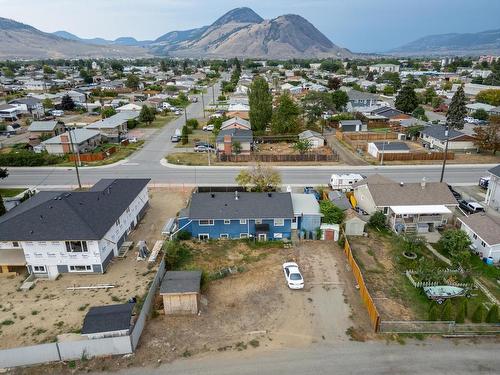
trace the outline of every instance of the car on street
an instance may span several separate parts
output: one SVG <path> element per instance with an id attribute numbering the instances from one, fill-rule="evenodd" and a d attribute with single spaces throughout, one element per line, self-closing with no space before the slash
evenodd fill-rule
<path id="1" fill-rule="evenodd" d="M 459 206 L 464 212 L 468 214 L 472 214 L 480 212 L 484 212 L 484 208 L 477 202 L 473 201 L 469 201 L 469 202 L 463 199 L 458 199 Z"/>
<path id="2" fill-rule="evenodd" d="M 203 126 L 202 130 L 205 131 L 212 131 L 214 130 L 214 126 L 213 124 L 210 124 Z"/>
<path id="3" fill-rule="evenodd" d="M 194 146 L 194 152 L 214 152 L 215 150 L 216 149 L 212 146 L 208 144 L 199 144 Z"/>
<path id="4" fill-rule="evenodd" d="M 287 262 L 282 265 L 284 271 L 285 279 L 287 284 L 290 289 L 304 289 L 304 280 L 301 274 L 297 263 L 293 262 Z"/>

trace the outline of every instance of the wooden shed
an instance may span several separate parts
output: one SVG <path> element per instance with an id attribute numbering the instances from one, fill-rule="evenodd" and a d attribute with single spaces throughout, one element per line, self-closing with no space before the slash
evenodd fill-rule
<path id="1" fill-rule="evenodd" d="M 166 315 L 181 314 L 198 314 L 200 303 L 200 295 L 201 271 L 167 271 L 162 281 L 160 288 L 160 294 L 163 298 L 164 310 Z"/>

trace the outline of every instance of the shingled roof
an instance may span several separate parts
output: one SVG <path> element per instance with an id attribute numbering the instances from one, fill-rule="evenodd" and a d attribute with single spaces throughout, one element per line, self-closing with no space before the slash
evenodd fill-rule
<path id="1" fill-rule="evenodd" d="M 500 244 L 500 219 L 492 216 L 489 216 L 484 213 L 477 213 L 466 217 L 462 217 L 458 219 L 469 227 L 473 231 L 484 241 L 491 246 L 495 245 Z"/>
<path id="2" fill-rule="evenodd" d="M 149 179 L 102 179 L 88 191 L 73 192 L 69 191 L 55 191 L 41 192 L 13 209 L 0 218 L 0 241 L 24 241 L 79 240 L 100 240 L 107 232 L 149 182 Z"/>
<path id="3" fill-rule="evenodd" d="M 130 303 L 120 304 L 103 306 L 91 307 L 85 317 L 81 333 L 84 334 L 100 333 L 107 332 L 122 331 L 130 329 L 131 325 L 131 320 L 134 304 Z"/>

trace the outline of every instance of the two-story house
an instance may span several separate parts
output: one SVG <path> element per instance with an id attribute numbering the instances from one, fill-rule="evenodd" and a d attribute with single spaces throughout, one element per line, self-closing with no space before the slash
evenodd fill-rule
<path id="1" fill-rule="evenodd" d="M 495 167 L 489 170 L 490 178 L 486 195 L 485 202 L 487 206 L 497 211 L 500 211 L 500 164 Z"/>
<path id="2" fill-rule="evenodd" d="M 432 125 L 424 128 L 420 133 L 420 138 L 424 147 L 441 151 L 445 150 L 447 137 L 448 137 L 448 149 L 451 151 L 476 151 L 477 148 L 474 137 L 453 129 L 449 129 L 448 136 L 446 134 L 446 127 L 441 125 Z"/>
<path id="3" fill-rule="evenodd" d="M 279 193 L 273 192 L 265 193 L 243 192 L 215 192 L 213 193 L 193 193 L 188 206 L 179 213 L 178 224 L 179 231 L 188 231 L 192 236 L 201 240 L 216 239 L 231 239 L 254 238 L 260 241 L 290 239 L 292 230 L 292 221 L 295 221 L 291 193 Z"/>
<path id="4" fill-rule="evenodd" d="M 119 248 L 144 215 L 149 203 L 147 185 L 150 179 L 102 179 L 88 191 L 49 191 L 41 192 L 16 207 L 0 218 L 0 264 L 4 264 L 1 260 L 4 254 L 11 256 L 12 251 L 4 253 L 4 250 L 22 249 L 28 271 L 38 277 L 56 278 L 60 273 L 103 273 L 108 267 L 112 258 L 118 255 Z"/>

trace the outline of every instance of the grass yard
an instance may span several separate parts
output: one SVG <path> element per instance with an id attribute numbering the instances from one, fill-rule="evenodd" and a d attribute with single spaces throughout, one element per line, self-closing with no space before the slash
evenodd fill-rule
<path id="1" fill-rule="evenodd" d="M 112 164 L 122 160 L 126 158 L 142 147 L 145 141 L 139 141 L 135 143 L 129 143 L 128 145 L 108 144 L 101 146 L 102 150 L 112 147 L 116 147 L 117 151 L 113 154 L 103 160 L 92 162 L 82 162 L 82 166 L 100 166 Z M 74 166 L 74 162 L 66 161 L 64 163 L 60 163 L 59 166 Z M 101 151 L 100 148 L 95 151 Z"/>
<path id="2" fill-rule="evenodd" d="M 150 124 L 145 123 L 141 123 L 135 128 L 162 128 L 166 125 L 171 121 L 177 117 L 178 116 L 172 115 L 163 116 L 161 115 L 156 115 L 155 120 Z"/>
<path id="3" fill-rule="evenodd" d="M 438 315 L 437 320 L 441 320 L 443 305 L 439 305 L 435 302 L 428 299 L 422 288 L 415 288 L 409 281 L 404 273 L 408 269 L 418 269 L 418 260 L 411 260 L 404 257 L 403 252 L 398 245 L 398 237 L 390 233 L 370 230 L 368 238 L 360 237 L 353 237 L 349 239 L 354 256 L 361 269 L 368 288 L 383 320 L 430 320 L 430 308 L 434 305 Z M 478 305 L 489 307 L 489 301 L 481 291 L 473 289 L 471 293 L 471 298 L 456 298 L 452 300 L 452 319 L 453 321 L 464 299 L 467 299 L 467 316 L 466 320 L 471 318 Z M 413 250 L 417 255 L 417 259 L 423 258 L 428 261 L 435 261 L 437 266 L 444 269 L 448 266 L 436 259 L 423 245 Z"/>
<path id="4" fill-rule="evenodd" d="M 172 164 L 194 166 L 208 166 L 208 158 L 207 153 L 187 152 L 185 153 L 175 153 L 169 154 L 166 158 L 168 162 Z M 214 154 L 210 153 L 210 159 L 212 164 L 216 162 L 216 158 Z"/>
<path id="5" fill-rule="evenodd" d="M 192 148 L 196 145 L 194 144 L 199 141 L 204 142 L 208 142 L 212 144 L 216 143 L 215 142 L 215 137 L 213 133 L 205 131 L 202 130 L 202 124 L 200 124 L 198 129 L 194 130 L 193 131 L 188 137 L 188 141 L 186 144 L 182 144 L 182 142 L 177 143 L 175 147 L 178 148 Z"/>
<path id="6" fill-rule="evenodd" d="M 21 188 L 15 189 L 17 188 L 0 188 L 0 196 L 4 197 L 5 198 L 12 197 L 16 196 L 26 190 L 26 189 Z"/>

